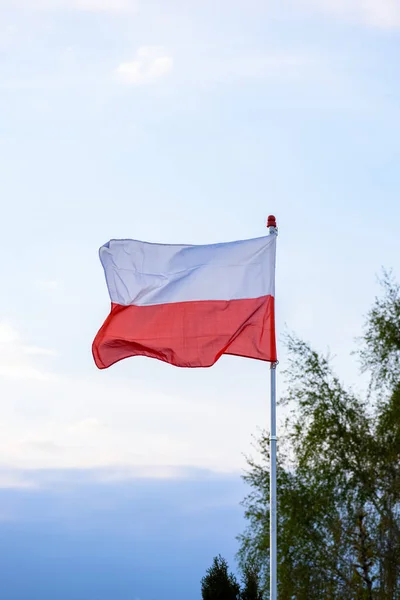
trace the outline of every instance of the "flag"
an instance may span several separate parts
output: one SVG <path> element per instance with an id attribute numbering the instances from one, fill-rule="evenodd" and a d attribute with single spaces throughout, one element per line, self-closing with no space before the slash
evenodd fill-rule
<path id="1" fill-rule="evenodd" d="M 210 245 L 164 245 L 131 240 L 112 240 L 100 248 L 99 252 L 111 300 L 111 311 L 95 338 L 92 349 L 97 368 L 104 369 L 123 359 L 140 355 L 158 359 L 179 367 L 210 367 L 224 354 L 234 355 L 273 362 L 277 360 L 276 351 L 274 305 L 276 234 L 255 239 Z"/>

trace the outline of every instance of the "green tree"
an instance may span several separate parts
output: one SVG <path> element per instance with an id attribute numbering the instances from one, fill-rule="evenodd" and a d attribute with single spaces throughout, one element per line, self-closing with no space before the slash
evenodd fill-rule
<path id="1" fill-rule="evenodd" d="M 212 566 L 207 570 L 207 574 L 202 580 L 202 600 L 239 600 L 240 596 L 240 587 L 236 579 L 233 574 L 228 572 L 228 565 L 225 559 L 220 556 L 214 558 Z"/>
<path id="2" fill-rule="evenodd" d="M 243 586 L 242 591 L 240 596 L 240 600 L 263 600 L 262 592 L 260 586 L 260 582 L 258 570 L 257 568 L 251 565 L 246 565 L 243 570 Z"/>
<path id="3" fill-rule="evenodd" d="M 279 600 L 400 600 L 400 292 L 399 287 L 386 274 L 383 283 L 383 297 L 376 300 L 367 318 L 360 354 L 363 370 L 371 373 L 370 391 L 364 399 L 345 388 L 332 370 L 329 358 L 320 355 L 304 342 L 294 337 L 287 338 L 290 361 L 287 371 L 287 393 L 282 403 L 291 409 L 279 448 L 278 481 L 278 520 Z M 269 537 L 269 441 L 264 434 L 258 443 L 262 458 L 260 462 L 249 460 L 249 471 L 245 478 L 252 490 L 244 503 L 248 526 L 241 538 L 240 562 L 243 567 L 249 560 L 263 565 L 261 574 L 265 595 L 268 599 Z"/>

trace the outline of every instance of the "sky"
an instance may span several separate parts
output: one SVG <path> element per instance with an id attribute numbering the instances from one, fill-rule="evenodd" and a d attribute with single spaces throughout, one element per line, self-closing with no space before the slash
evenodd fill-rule
<path id="1" fill-rule="evenodd" d="M 292 330 L 322 352 L 331 351 L 340 378 L 357 389 L 360 369 L 352 352 L 378 288 L 377 277 L 384 266 L 399 276 L 400 92 L 399 63 L 400 0 L 54 0 L 0 0 L 0 181 L 2 245 L 0 311 L 0 549 L 7 576 L 2 584 L 7 600 L 26 600 L 26 586 L 42 600 L 65 594 L 65 600 L 153 600 L 161 596 L 189 600 L 201 597 L 198 582 L 214 555 L 223 551 L 233 564 L 238 535 L 244 527 L 240 499 L 247 493 L 240 479 L 254 438 L 268 424 L 269 370 L 265 363 L 225 356 L 210 370 L 181 370 L 143 358 L 128 359 L 103 372 L 95 370 L 90 345 L 109 310 L 109 300 L 97 249 L 112 237 L 171 243 L 210 243 L 264 236 L 267 216 L 275 213 L 279 225 L 276 300 L 279 345 L 278 394 L 284 394 L 285 348 L 281 337 Z M 177 572 L 185 564 L 183 587 L 177 589 Z M 20 581 L 21 564 L 28 577 Z M 158 523 L 160 536 L 150 528 Z"/>

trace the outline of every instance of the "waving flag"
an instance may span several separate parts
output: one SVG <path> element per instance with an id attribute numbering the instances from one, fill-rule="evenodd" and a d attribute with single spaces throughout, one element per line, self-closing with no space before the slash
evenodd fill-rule
<path id="1" fill-rule="evenodd" d="M 276 361 L 274 305 L 276 234 L 260 238 L 235 242 L 201 246 L 156 244 L 132 240 L 112 240 L 100 248 L 100 259 L 104 269 L 111 302 L 111 312 L 93 341 L 93 357 L 98 368 L 104 369 L 122 359 L 139 355 L 155 358 L 180 367 L 210 367 L 224 354 L 234 355 L 272 362 Z"/>

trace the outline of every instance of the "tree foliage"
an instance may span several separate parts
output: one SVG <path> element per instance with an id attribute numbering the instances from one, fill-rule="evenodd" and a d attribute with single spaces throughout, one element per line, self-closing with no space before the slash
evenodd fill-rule
<path id="1" fill-rule="evenodd" d="M 255 566 L 251 565 L 246 565 L 243 570 L 243 585 L 240 597 L 240 600 L 263 600 L 262 592 L 260 586 L 259 570 Z"/>
<path id="2" fill-rule="evenodd" d="M 370 392 L 364 399 L 344 387 L 333 371 L 328 357 L 322 356 L 304 342 L 291 335 L 287 340 L 290 360 L 287 372 L 287 394 L 283 401 L 290 411 L 283 438 L 279 446 L 278 473 L 278 575 L 280 600 L 400 600 L 400 288 L 386 274 L 383 281 L 383 296 L 377 299 L 368 315 L 360 354 L 363 368 L 371 373 L 371 391 L 375 390 L 376 402 Z M 249 472 L 245 478 L 252 489 L 244 503 L 248 526 L 241 538 L 240 562 L 243 568 L 247 563 L 260 564 L 265 598 L 268 598 L 269 540 L 269 442 L 266 434 L 258 442 L 262 461 L 249 460 Z"/>
<path id="3" fill-rule="evenodd" d="M 202 580 L 202 596 L 203 600 L 263 600 L 260 585 L 259 571 L 254 564 L 246 564 L 243 568 L 243 584 L 242 589 L 233 574 L 229 573 L 227 561 L 219 555 L 214 558 L 212 566 L 207 570 L 207 574 Z"/>
<path id="4" fill-rule="evenodd" d="M 202 580 L 202 600 L 240 600 L 240 587 L 234 575 L 228 572 L 228 565 L 225 559 L 220 556 L 214 558 L 212 566 L 207 570 L 207 574 Z"/>

